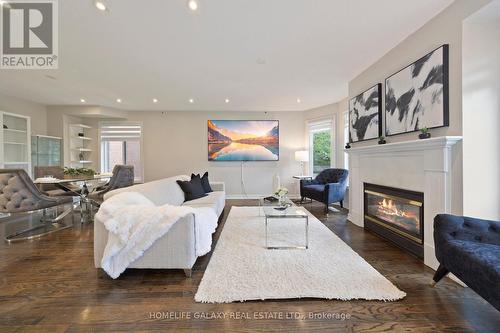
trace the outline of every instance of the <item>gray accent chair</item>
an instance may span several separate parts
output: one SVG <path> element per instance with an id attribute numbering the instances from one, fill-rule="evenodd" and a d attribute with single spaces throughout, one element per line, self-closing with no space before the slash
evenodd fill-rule
<path id="1" fill-rule="evenodd" d="M 71 225 L 58 225 L 60 221 L 73 210 L 72 197 L 51 197 L 42 193 L 33 182 L 24 169 L 0 169 L 0 213 L 9 214 L 27 213 L 42 210 L 41 224 L 37 226 L 6 236 L 5 241 L 10 242 L 36 238 L 54 231 L 60 230 L 73 226 Z M 60 206 L 66 204 L 71 204 L 71 207 L 58 215 L 56 210 L 56 216 L 49 217 L 48 209 Z M 56 229 L 48 232 L 43 230 L 41 233 L 31 233 L 38 229 L 45 229 L 48 224 L 58 224 Z M 22 235 L 30 233 L 30 236 L 25 237 Z"/>
<path id="2" fill-rule="evenodd" d="M 113 190 L 130 186 L 134 185 L 134 167 L 130 165 L 115 165 L 113 169 L 113 174 L 109 182 L 105 185 L 99 188 L 95 191 L 89 194 L 89 198 L 98 206 L 103 202 L 103 198 L 105 194 Z"/>

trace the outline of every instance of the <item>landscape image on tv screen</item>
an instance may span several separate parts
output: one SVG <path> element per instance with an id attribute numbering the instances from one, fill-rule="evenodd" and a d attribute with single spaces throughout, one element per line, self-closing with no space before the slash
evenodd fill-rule
<path id="1" fill-rule="evenodd" d="M 279 158 L 279 122 L 275 120 L 208 120 L 208 161 L 277 161 Z"/>

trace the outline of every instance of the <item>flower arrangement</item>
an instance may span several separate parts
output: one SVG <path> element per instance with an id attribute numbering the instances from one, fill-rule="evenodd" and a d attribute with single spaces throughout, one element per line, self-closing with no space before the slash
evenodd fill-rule
<path id="1" fill-rule="evenodd" d="M 279 187 L 281 188 L 278 188 L 274 194 L 278 196 L 279 197 L 283 197 L 289 193 L 288 189 L 284 187 Z"/>
<path id="2" fill-rule="evenodd" d="M 69 177 L 67 178 L 72 178 L 85 176 L 92 177 L 95 175 L 95 171 L 93 169 L 87 168 L 73 168 L 65 167 L 64 170 L 64 175 Z"/>

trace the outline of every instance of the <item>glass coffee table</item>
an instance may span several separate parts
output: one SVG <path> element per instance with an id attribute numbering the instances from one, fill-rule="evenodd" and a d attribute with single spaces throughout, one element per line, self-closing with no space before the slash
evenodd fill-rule
<path id="1" fill-rule="evenodd" d="M 289 198 L 286 202 L 288 207 L 285 209 L 281 209 L 278 203 L 271 203 L 261 200 L 260 205 L 260 211 L 265 215 L 265 233 L 266 243 L 265 245 L 267 249 L 308 249 L 309 243 L 309 226 L 308 215 L 304 208 L 296 206 Z M 294 246 L 270 245 L 269 228 L 274 221 L 280 220 L 279 221 L 285 222 L 284 227 L 286 228 L 287 221 L 283 221 L 286 219 L 291 220 L 299 220 L 304 223 L 304 229 L 305 243 L 302 245 Z M 294 222 L 290 221 L 288 222 L 292 223 Z"/>

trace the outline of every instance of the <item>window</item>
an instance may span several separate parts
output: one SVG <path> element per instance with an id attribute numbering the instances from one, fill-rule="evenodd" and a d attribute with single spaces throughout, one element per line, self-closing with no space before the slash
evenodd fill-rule
<path id="1" fill-rule="evenodd" d="M 332 120 L 326 120 L 308 123 L 309 131 L 309 140 L 310 162 L 310 169 L 312 173 L 314 177 L 323 170 L 331 167 L 333 158 L 333 144 L 332 146 L 333 131 Z"/>
<path id="2" fill-rule="evenodd" d="M 344 147 L 349 141 L 349 115 L 348 111 L 345 111 L 343 114 L 344 126 Z M 344 168 L 347 169 L 349 168 L 349 156 L 348 154 L 344 152 Z"/>
<path id="3" fill-rule="evenodd" d="M 136 182 L 141 182 L 143 179 L 143 168 L 141 154 L 142 132 L 142 125 L 137 123 L 121 122 L 105 123 L 100 124 L 101 173 L 111 173 L 115 165 L 119 164 L 134 165 L 134 177 Z"/>

